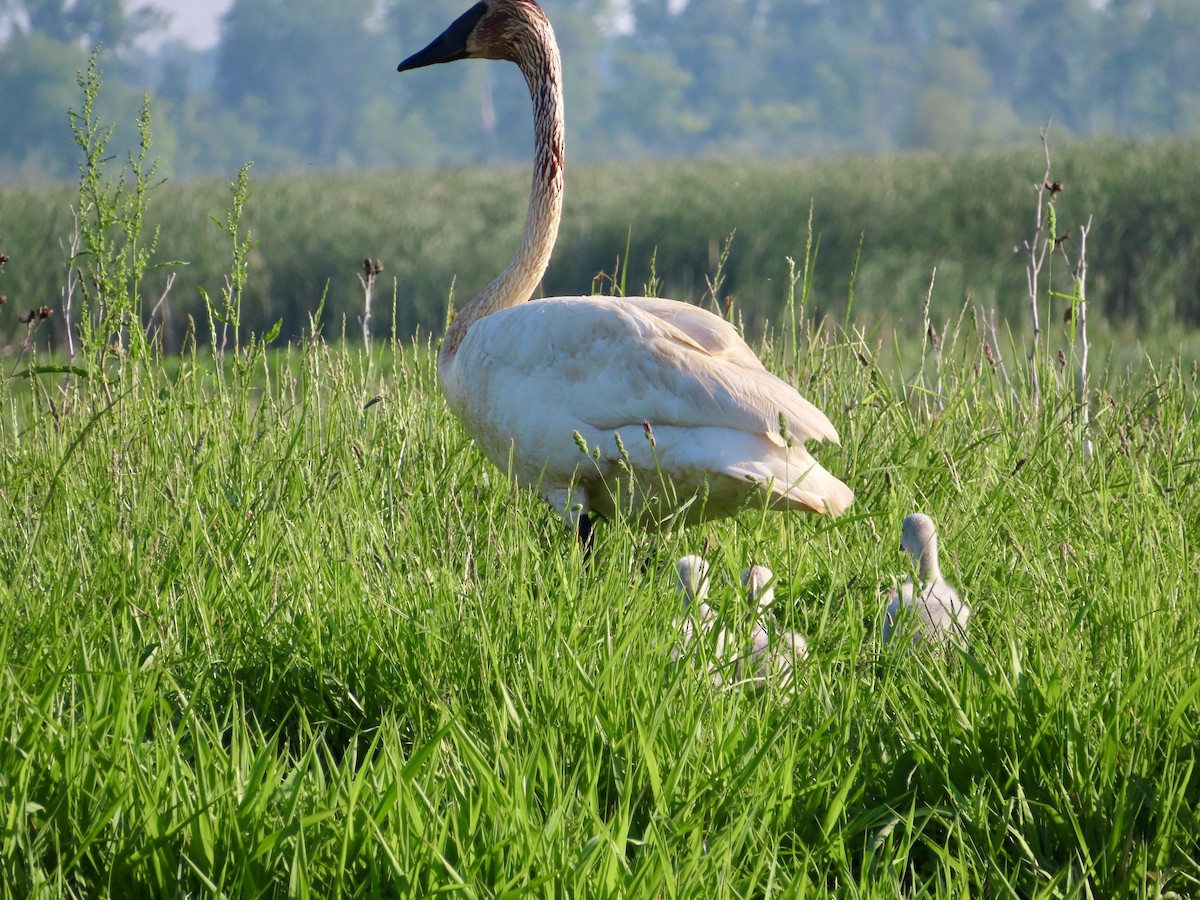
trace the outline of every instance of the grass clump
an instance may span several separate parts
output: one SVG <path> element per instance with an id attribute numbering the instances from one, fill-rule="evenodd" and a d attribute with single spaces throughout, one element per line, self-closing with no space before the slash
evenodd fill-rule
<path id="1" fill-rule="evenodd" d="M 913 154 L 871 159 L 679 161 L 626 165 L 571 165 L 563 227 L 544 286 L 547 295 L 581 295 L 618 256 L 630 263 L 629 285 L 659 277 L 664 296 L 700 302 L 728 235 L 737 233 L 725 269 L 725 292 L 736 296 L 754 334 L 782 316 L 786 258 L 800 256 L 811 229 L 821 250 L 810 273 L 812 310 L 842 318 L 850 273 L 857 267 L 852 315 L 860 324 L 913 330 L 934 269 L 939 273 L 931 307 L 937 320 L 957 315 L 967 297 L 1018 328 L 1029 322 L 1023 240 L 1028 237 L 1037 180 L 1043 169 L 1038 146 L 963 154 Z M 359 275 L 365 256 L 385 266 L 377 296 L 396 291 L 395 319 L 385 301 L 371 316 L 378 334 L 440 334 L 451 285 L 461 298 L 481 289 L 506 264 L 519 236 L 529 189 L 529 171 L 523 166 L 497 170 L 405 171 L 283 177 L 257 181 L 241 225 L 255 237 L 247 258 L 254 271 L 241 296 L 242 329 L 265 335 L 281 319 L 284 340 L 299 340 L 316 300 L 325 294 L 329 337 L 364 311 Z M 1078 227 L 1093 215 L 1096 226 L 1089 239 L 1089 325 L 1097 341 L 1150 345 L 1156 358 L 1186 341 L 1189 355 L 1198 355 L 1193 330 L 1200 317 L 1194 287 L 1200 278 L 1200 174 L 1195 140 L 1173 138 L 1142 143 L 1101 141 L 1060 145 L 1054 176 L 1064 184 L 1057 215 L 1076 232 L 1064 247 L 1074 255 L 1079 245 Z M 157 192 L 146 226 L 159 230 L 158 252 L 165 259 L 188 259 L 187 267 L 151 269 L 146 286 L 154 307 L 174 272 L 173 287 L 159 310 L 164 347 L 178 353 L 186 344 L 190 320 L 207 323 L 202 287 L 220 308 L 220 287 L 230 273 L 228 237 L 208 222 L 228 202 L 226 182 L 165 183 Z M 62 265 L 61 235 L 72 226 L 68 188 L 0 189 L 0 238 L 13 258 L 5 291 L 22 309 L 60 306 L 59 281 L 45 276 Z M 1056 338 L 1067 301 L 1043 325 L 1047 342 Z M 0 320 L 0 340 L 18 340 Z"/>

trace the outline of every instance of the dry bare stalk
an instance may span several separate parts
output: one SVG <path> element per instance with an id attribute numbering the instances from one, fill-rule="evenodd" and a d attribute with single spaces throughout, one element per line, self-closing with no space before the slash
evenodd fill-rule
<path id="1" fill-rule="evenodd" d="M 63 305 L 64 325 L 68 342 L 69 360 L 73 364 L 77 351 L 72 328 L 72 309 L 75 292 L 79 282 L 80 275 L 79 271 L 73 264 L 79 254 L 81 242 L 81 234 L 80 217 L 77 209 L 72 206 L 72 214 L 74 223 L 67 254 L 67 272 L 66 285 L 63 289 Z"/>
<path id="2" fill-rule="evenodd" d="M 1002 379 L 1007 387 L 1011 387 L 1011 382 L 1007 373 L 1006 367 L 1000 349 L 997 320 L 997 312 L 995 306 L 990 309 L 990 329 L 993 349 L 997 363 L 1001 373 Z"/>
<path id="3" fill-rule="evenodd" d="M 367 257 L 363 263 L 363 271 L 357 275 L 364 292 L 364 314 L 359 318 L 363 331 L 364 347 L 370 351 L 370 332 L 371 306 L 374 286 L 378 277 L 383 270 L 381 262 Z"/>
<path id="4" fill-rule="evenodd" d="M 368 273 L 365 277 L 361 274 L 358 276 L 364 291 L 364 313 L 360 318 L 363 334 L 364 346 L 369 352 L 370 346 L 370 330 L 369 323 L 371 316 L 371 305 L 372 295 L 375 278 L 374 274 Z"/>
<path id="5" fill-rule="evenodd" d="M 1033 237 L 1023 243 L 1029 257 L 1027 268 L 1027 281 L 1033 331 L 1032 345 L 1029 356 L 1034 410 L 1040 406 L 1039 356 L 1038 350 L 1041 333 L 1038 310 L 1038 283 L 1050 241 L 1041 239 L 1045 226 L 1045 194 L 1050 184 L 1051 165 L 1048 138 L 1050 123 L 1048 122 L 1040 131 L 1045 161 L 1045 171 L 1041 182 L 1036 186 L 1037 200 Z"/>
<path id="6" fill-rule="evenodd" d="M 166 284 L 162 293 L 152 310 L 146 324 L 145 331 L 147 340 L 149 341 L 152 333 L 154 320 L 172 290 L 177 274 L 176 272 L 169 272 L 167 279 Z"/>
<path id="7" fill-rule="evenodd" d="M 1082 418 L 1084 435 L 1083 452 L 1085 459 L 1090 458 L 1093 451 L 1093 445 L 1087 433 L 1090 422 L 1090 397 L 1088 387 L 1088 365 L 1089 345 L 1087 327 L 1086 275 L 1087 271 L 1087 240 L 1092 224 L 1092 219 L 1090 215 L 1087 224 L 1080 227 L 1080 246 L 1078 263 L 1076 270 L 1078 305 L 1078 317 L 1080 341 L 1080 385 L 1082 405 Z"/>
<path id="8" fill-rule="evenodd" d="M 930 310 L 931 300 L 936 278 L 936 266 L 931 273 L 931 277 L 925 298 L 923 309 L 923 323 L 924 327 L 923 342 L 922 367 L 924 364 L 926 343 L 932 347 L 936 382 L 936 403 L 940 412 L 944 407 L 942 396 L 942 379 L 940 362 L 941 358 L 941 341 L 935 327 L 930 318 Z"/>

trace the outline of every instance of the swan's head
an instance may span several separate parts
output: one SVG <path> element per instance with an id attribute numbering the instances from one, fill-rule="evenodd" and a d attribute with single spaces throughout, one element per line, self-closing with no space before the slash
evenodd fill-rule
<path id="1" fill-rule="evenodd" d="M 745 570 L 742 576 L 742 584 L 747 590 L 748 599 L 750 604 L 761 609 L 767 609 L 774 601 L 773 587 L 770 586 L 774 577 L 772 572 L 768 567 L 755 565 Z"/>
<path id="2" fill-rule="evenodd" d="M 914 514 L 906 517 L 903 522 L 900 549 L 909 553 L 915 564 L 919 564 L 928 547 L 930 560 L 936 560 L 936 531 L 933 521 L 929 516 L 922 514 Z"/>
<path id="3" fill-rule="evenodd" d="M 402 62 L 397 69 L 401 72 L 434 64 L 469 58 L 497 59 L 520 63 L 540 44 L 538 39 L 551 28 L 545 14 L 534 0 L 481 0 L 465 12 L 425 48 Z"/>
<path id="4" fill-rule="evenodd" d="M 688 555 L 679 559 L 675 566 L 678 580 L 677 591 L 684 599 L 685 608 L 691 601 L 702 601 L 707 597 L 709 589 L 708 570 L 708 563 L 701 557 L 697 555 Z"/>

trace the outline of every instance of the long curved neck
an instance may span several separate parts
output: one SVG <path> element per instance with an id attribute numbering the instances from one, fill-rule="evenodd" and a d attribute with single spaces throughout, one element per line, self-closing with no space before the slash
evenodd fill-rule
<path id="1" fill-rule="evenodd" d="M 526 79 L 533 102 L 535 138 L 535 158 L 529 207 L 520 245 L 508 267 L 459 312 L 447 330 L 441 353 L 442 360 L 452 357 L 472 324 L 492 313 L 524 302 L 530 298 L 544 275 L 555 243 L 561 218 L 565 145 L 561 63 L 558 48 L 549 22 L 543 19 L 524 41 L 517 62 Z"/>
<path id="2" fill-rule="evenodd" d="M 941 575 L 938 561 L 937 538 L 935 534 L 928 541 L 923 548 L 919 556 L 915 561 L 918 567 L 918 576 L 921 583 L 926 584 L 940 579 Z"/>

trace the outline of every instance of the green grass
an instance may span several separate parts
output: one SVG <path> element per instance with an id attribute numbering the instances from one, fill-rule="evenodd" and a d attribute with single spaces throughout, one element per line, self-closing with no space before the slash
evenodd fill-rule
<path id="1" fill-rule="evenodd" d="M 866 342 L 828 327 L 798 342 L 777 332 L 763 355 L 836 421 L 844 446 L 817 454 L 858 492 L 852 512 L 838 521 L 758 513 L 664 537 L 647 537 L 616 522 L 602 527 L 590 567 L 549 509 L 488 465 L 449 415 L 436 389 L 430 348 L 403 343 L 374 352 L 305 339 L 215 380 L 206 352 L 124 365 L 111 389 L 54 374 L 0 381 L 0 723 L 0 889 L 5 896 L 319 895 L 785 896 L 1043 896 L 1192 894 L 1200 885 L 1200 595 L 1200 456 L 1195 373 L 1170 362 L 1115 369 L 1097 387 L 1087 460 L 1073 386 L 1048 365 L 1040 410 L 1029 405 L 1017 348 L 1004 348 L 1013 389 L 985 362 L 971 321 L 946 336 L 940 396 L 933 367 L 904 340 Z M 714 603 L 733 604 L 737 574 L 752 560 L 775 569 L 780 622 L 807 633 L 813 653 L 793 697 L 712 689 L 698 658 L 671 665 L 674 559 L 703 550 L 715 565 Z M 941 525 L 944 570 L 974 607 L 969 654 L 949 660 L 880 648 L 883 590 L 907 571 L 897 546 L 903 514 L 928 511 Z"/>

